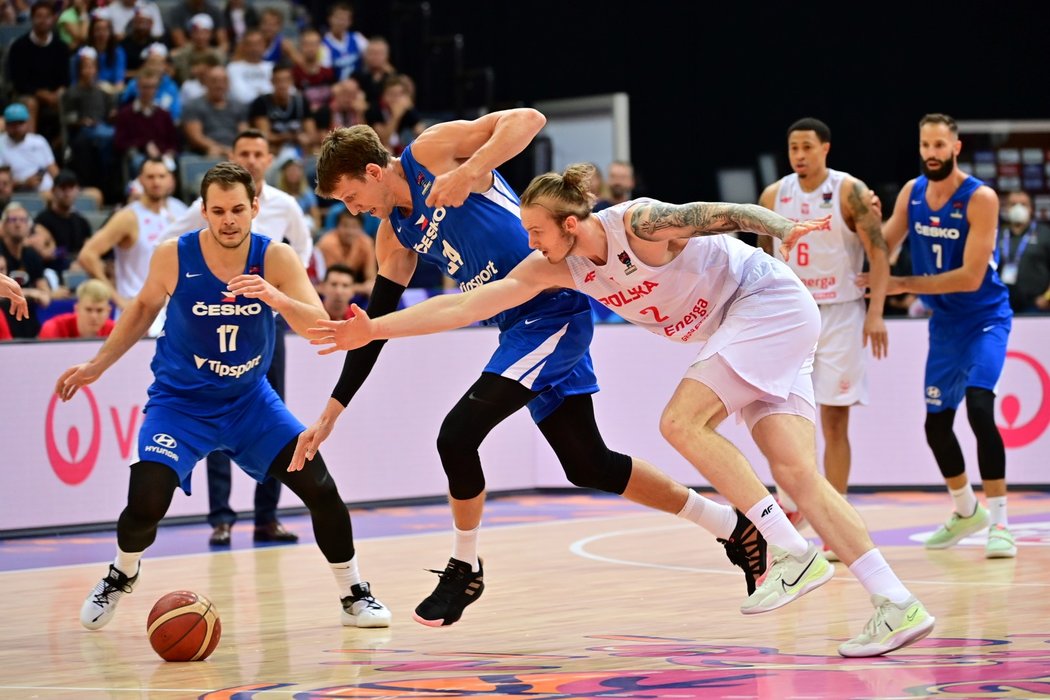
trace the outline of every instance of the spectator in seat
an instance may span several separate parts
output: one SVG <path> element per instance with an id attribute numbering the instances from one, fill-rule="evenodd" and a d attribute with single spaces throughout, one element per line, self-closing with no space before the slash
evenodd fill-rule
<path id="1" fill-rule="evenodd" d="M 46 266 L 60 274 L 67 270 L 75 261 L 86 240 L 91 237 L 91 227 L 88 221 L 73 209 L 73 205 L 80 191 L 77 175 L 72 170 L 62 170 L 55 179 L 55 183 L 48 207 L 37 216 L 29 241 L 41 256 Z"/>
<path id="2" fill-rule="evenodd" d="M 96 64 L 97 86 L 108 94 L 120 95 L 126 87 L 127 57 L 124 47 L 117 42 L 109 18 L 97 11 L 91 21 L 85 48 L 90 48 L 94 53 Z M 91 55 L 82 50 L 75 54 L 73 66 L 73 85 L 77 84 L 80 74 L 79 65 L 85 55 Z"/>
<path id="3" fill-rule="evenodd" d="M 58 136 L 60 129 L 58 115 L 61 92 L 70 84 L 69 48 L 53 31 L 55 21 L 54 4 L 42 0 L 37 0 L 31 7 L 31 31 L 11 42 L 6 59 L 8 79 L 13 88 L 16 100 L 25 104 L 29 113 L 29 130 L 44 136 L 50 141 Z"/>
<path id="4" fill-rule="evenodd" d="M 142 52 L 144 61 L 140 69 L 140 73 L 147 71 L 156 72 L 159 77 L 159 82 L 154 98 L 154 104 L 168 112 L 174 122 L 178 123 L 181 118 L 182 105 L 179 86 L 171 76 L 171 69 L 167 47 L 160 43 L 153 43 Z M 138 97 L 138 77 L 130 81 L 120 99 L 122 105 L 130 102 Z"/>
<path id="5" fill-rule="evenodd" d="M 231 100 L 228 96 L 229 81 L 226 68 L 222 66 L 214 66 L 208 70 L 204 80 L 206 92 L 204 96 L 188 103 L 185 108 L 183 124 L 187 147 L 198 154 L 229 159 L 235 137 L 247 127 L 248 110 L 246 105 Z"/>
<path id="6" fill-rule="evenodd" d="M 375 280 L 378 267 L 373 239 L 365 234 L 361 215 L 356 215 L 344 208 L 339 214 L 337 227 L 322 236 L 317 244 L 318 250 L 322 253 L 326 270 L 336 265 L 342 265 L 350 270 L 355 280 L 352 289 L 353 295 L 370 296 Z M 325 274 L 319 270 L 318 274 Z"/>
<path id="7" fill-rule="evenodd" d="M 249 29 L 245 34 L 239 47 L 239 57 L 227 65 L 231 88 L 231 97 L 239 102 L 249 105 L 259 96 L 273 91 L 272 79 L 274 64 L 263 59 L 265 45 L 261 32 L 256 29 Z"/>
<path id="8" fill-rule="evenodd" d="M 334 70 L 329 66 L 324 65 L 326 52 L 321 40 L 321 34 L 316 29 L 305 29 L 299 36 L 301 61 L 293 66 L 293 76 L 296 87 L 304 96 L 309 104 L 311 111 L 315 112 L 330 102 L 335 76 Z"/>
<path id="9" fill-rule="evenodd" d="M 89 6 L 89 0 L 72 0 L 58 17 L 56 24 L 59 37 L 73 52 L 87 41 L 90 21 Z"/>
<path id="10" fill-rule="evenodd" d="M 112 292 L 109 286 L 100 280 L 90 279 L 78 285 L 74 311 L 56 315 L 44 322 L 38 337 L 43 340 L 82 338 L 104 338 L 109 336 L 115 324 L 110 317 L 112 313 Z"/>
<path id="11" fill-rule="evenodd" d="M 367 38 L 358 31 L 353 30 L 353 10 L 350 4 L 345 2 L 337 2 L 330 7 L 328 18 L 328 32 L 321 38 L 327 49 L 327 65 L 332 67 L 338 80 L 344 80 L 351 77 L 357 68 L 367 44 Z"/>
<path id="12" fill-rule="evenodd" d="M 199 14 L 206 14 L 211 18 L 214 28 L 219 31 L 216 37 L 220 47 L 225 51 L 227 48 L 225 32 L 221 31 L 224 26 L 224 18 L 222 10 L 215 4 L 209 0 L 183 0 L 174 5 L 168 17 L 168 24 L 170 31 L 171 43 L 176 49 L 189 43 L 188 35 L 192 19 Z"/>
<path id="13" fill-rule="evenodd" d="M 8 275 L 19 284 L 28 303 L 29 317 L 21 319 L 8 318 L 10 330 L 14 338 L 35 338 L 39 331 L 38 309 L 47 307 L 51 300 L 51 288 L 45 277 L 45 264 L 38 252 L 28 243 L 31 219 L 26 209 L 20 203 L 14 202 L 7 205 L 0 216 L 0 253 L 4 257 Z"/>
<path id="14" fill-rule="evenodd" d="M 79 174 L 83 176 L 88 186 L 101 189 L 110 201 L 116 198 L 119 187 L 113 154 L 114 129 L 112 122 L 116 115 L 116 100 L 112 94 L 101 88 L 97 80 L 97 51 L 88 45 L 78 51 L 78 69 L 77 82 L 63 94 L 62 101 L 71 155 L 70 165 Z"/>
<path id="15" fill-rule="evenodd" d="M 358 280 L 351 269 L 340 263 L 327 268 L 319 290 L 325 310 L 331 320 L 347 320 L 353 316 L 350 305 L 355 296 L 354 287 Z"/>
<path id="16" fill-rule="evenodd" d="M 16 102 L 7 106 L 4 111 L 5 132 L 0 138 L 0 165 L 10 165 L 13 181 L 13 186 L 16 191 L 45 193 L 50 191 L 53 185 L 53 177 L 59 172 L 51 146 L 44 137 L 31 131 L 30 124 L 30 112 L 24 104 Z"/>
<path id="17" fill-rule="evenodd" d="M 999 230 L 999 276 L 1008 288 L 1011 308 L 1016 312 L 1050 312 L 1050 226 L 1035 219 L 1031 196 L 1025 191 L 1016 191 L 1008 194 L 1002 210 L 1005 220 Z"/>
<path id="18" fill-rule="evenodd" d="M 594 208 L 596 212 L 617 204 L 633 199 L 633 191 L 636 185 L 633 165 L 626 161 L 614 161 L 609 165 L 606 181 L 607 197 L 598 201 Z"/>
<path id="19" fill-rule="evenodd" d="M 299 65 L 303 61 L 299 51 L 293 42 L 282 34 L 285 22 L 285 14 L 278 8 L 271 5 L 261 10 L 259 28 L 264 40 L 265 48 L 263 58 L 275 65 Z"/>
<path id="20" fill-rule="evenodd" d="M 424 130 L 424 125 L 420 116 L 414 105 L 414 84 L 405 74 L 389 77 L 384 84 L 379 102 L 370 106 L 366 119 L 368 124 L 373 127 L 382 142 L 395 156 L 400 154 L 409 143 Z"/>
<path id="21" fill-rule="evenodd" d="M 126 60 L 125 82 L 136 76 L 144 63 L 144 51 L 159 39 L 153 36 L 154 21 L 152 16 L 147 10 L 136 10 L 132 18 L 126 33 L 120 41 L 120 45 L 124 49 Z M 114 27 L 115 32 L 120 35 L 120 30 Z"/>
<path id="22" fill-rule="evenodd" d="M 157 4 L 149 0 L 114 0 L 99 8 L 98 12 L 109 20 L 118 40 L 122 40 L 129 32 L 129 26 L 133 24 L 136 17 L 143 16 L 149 18 L 149 34 L 152 39 L 159 41 L 163 39 L 165 32 L 165 27 L 162 14 Z"/>
<path id="23" fill-rule="evenodd" d="M 347 127 L 366 123 L 366 116 L 368 104 L 364 94 L 355 80 L 351 78 L 340 82 L 332 87 L 330 102 L 315 113 L 315 123 L 320 133 L 326 133 L 336 128 Z"/>
<path id="24" fill-rule="evenodd" d="M 398 74 L 390 61 L 390 48 L 386 39 L 380 36 L 373 36 L 368 41 L 361 65 L 353 75 L 364 92 L 369 103 L 376 104 L 380 101 L 386 80 Z"/>
<path id="25" fill-rule="evenodd" d="M 294 155 L 312 152 L 314 146 L 319 144 L 312 114 L 306 101 L 302 94 L 294 91 L 294 84 L 291 66 L 283 65 L 274 68 L 272 76 L 272 93 L 260 95 L 249 106 L 249 118 L 251 126 L 265 134 L 273 154 L 281 154 L 286 151 Z"/>
<path id="26" fill-rule="evenodd" d="M 296 158 L 285 158 L 279 166 L 278 188 L 292 196 L 306 215 L 311 225 L 311 231 L 319 231 L 321 224 L 321 214 L 317 198 L 307 180 L 302 162 Z"/>
<path id="27" fill-rule="evenodd" d="M 169 113 L 155 104 L 155 94 L 160 82 L 160 76 L 156 71 L 146 70 L 137 79 L 139 96 L 132 102 L 123 106 L 118 112 L 115 122 L 114 146 L 118 152 L 128 159 L 130 172 L 138 172 L 145 158 L 163 159 L 169 170 L 174 170 L 174 164 L 179 145 L 176 127 Z"/>
<path id="28" fill-rule="evenodd" d="M 181 86 L 191 75 L 191 66 L 196 59 L 206 55 L 212 55 L 217 59 L 219 64 L 226 64 L 226 52 L 215 46 L 215 29 L 213 19 L 207 13 L 201 13 L 191 18 L 189 24 L 189 42 L 171 53 L 175 79 Z"/>

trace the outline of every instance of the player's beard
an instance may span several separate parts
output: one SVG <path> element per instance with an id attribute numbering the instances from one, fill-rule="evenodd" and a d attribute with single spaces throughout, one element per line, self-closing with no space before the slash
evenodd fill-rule
<path id="1" fill-rule="evenodd" d="M 925 160 L 921 161 L 921 169 L 923 174 L 931 181 L 942 181 L 948 178 L 954 170 L 955 164 L 955 157 L 953 156 L 945 160 L 933 159 L 940 164 L 939 168 L 932 170 L 929 168 Z"/>

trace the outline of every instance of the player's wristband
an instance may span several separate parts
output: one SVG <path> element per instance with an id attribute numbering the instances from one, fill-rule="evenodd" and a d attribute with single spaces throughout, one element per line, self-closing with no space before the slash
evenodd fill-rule
<path id="1" fill-rule="evenodd" d="M 340 377 L 331 395 L 337 402 L 346 407 L 370 373 L 386 340 L 376 340 L 363 347 L 347 353 Z M 396 311 L 399 300 L 407 288 L 382 276 L 377 276 L 367 309 L 370 318 L 374 318 Z"/>

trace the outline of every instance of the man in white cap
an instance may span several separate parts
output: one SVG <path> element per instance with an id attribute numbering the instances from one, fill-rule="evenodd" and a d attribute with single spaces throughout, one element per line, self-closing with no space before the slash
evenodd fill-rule
<path id="1" fill-rule="evenodd" d="M 198 58 L 208 55 L 216 56 L 220 65 L 226 65 L 226 52 L 219 48 L 213 46 L 215 24 L 211 16 L 205 13 L 199 13 L 191 18 L 189 25 L 189 42 L 183 46 L 172 51 L 171 56 L 177 82 L 182 85 L 191 75 L 191 66 Z"/>

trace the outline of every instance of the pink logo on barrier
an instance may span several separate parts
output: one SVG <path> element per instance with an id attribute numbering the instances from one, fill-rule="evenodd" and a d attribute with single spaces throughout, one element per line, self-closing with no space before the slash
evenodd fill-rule
<path id="1" fill-rule="evenodd" d="M 1023 425 L 1015 425 L 1020 414 L 1021 406 L 1020 398 L 1013 394 L 1007 394 L 1002 397 L 1000 405 L 1001 414 L 1008 425 L 999 427 L 1006 447 L 1011 448 L 1023 447 L 1037 440 L 1050 425 L 1050 375 L 1038 360 L 1027 354 L 1010 350 L 1007 354 L 1007 359 L 1014 358 L 1031 367 L 1038 377 L 1040 390 L 1040 404 L 1034 416 Z"/>
<path id="2" fill-rule="evenodd" d="M 99 409 L 93 393 L 86 386 L 79 391 L 87 401 L 91 414 L 91 429 L 85 454 L 80 454 L 82 444 L 80 431 L 77 425 L 71 425 L 65 436 L 65 445 L 69 460 L 59 451 L 55 431 L 55 412 L 59 398 L 57 394 L 52 395 L 46 414 L 45 433 L 46 450 L 51 467 L 60 480 L 69 485 L 76 485 L 84 481 L 92 471 L 98 458 L 101 438 L 101 421 Z"/>

